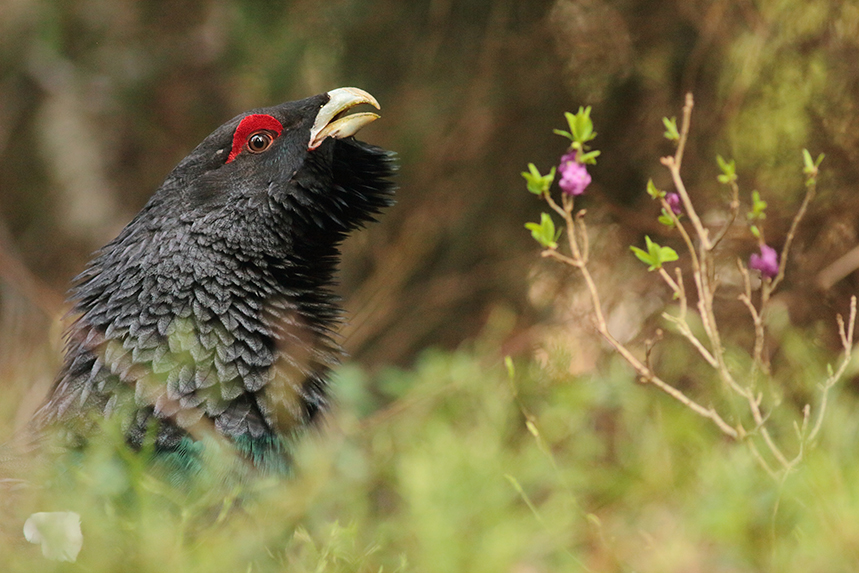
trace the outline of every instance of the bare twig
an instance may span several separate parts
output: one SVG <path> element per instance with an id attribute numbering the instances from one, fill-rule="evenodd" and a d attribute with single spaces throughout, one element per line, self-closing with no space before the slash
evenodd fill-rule
<path id="1" fill-rule="evenodd" d="M 850 303 L 850 311 L 846 331 L 843 319 L 840 314 L 837 317 L 838 327 L 844 353 L 841 361 L 838 367 L 827 379 L 824 383 L 821 390 L 821 403 L 819 407 L 815 424 L 813 428 L 808 436 L 807 441 L 811 442 L 816 438 L 821 428 L 827 406 L 829 392 L 834 385 L 840 380 L 851 360 L 857 311 L 857 297 L 852 295 Z"/>
<path id="2" fill-rule="evenodd" d="M 596 285 L 583 257 L 583 250 L 579 244 L 579 234 L 576 228 L 576 221 L 573 215 L 573 197 L 563 196 L 563 207 L 559 206 L 547 195 L 546 200 L 555 211 L 564 217 L 566 223 L 567 235 L 571 256 L 566 256 L 553 249 L 544 249 L 543 255 L 563 262 L 579 269 L 585 281 L 591 300 L 597 330 L 610 345 L 634 368 L 644 382 L 650 383 L 701 416 L 712 420 L 722 432 L 734 439 L 738 439 L 740 433 L 722 418 L 715 409 L 705 407 L 690 398 L 660 378 L 621 343 L 610 334 L 601 306 L 601 302 Z M 682 288 L 665 273 L 668 283 L 674 285 L 675 292 L 682 292 Z"/>
<path id="3" fill-rule="evenodd" d="M 778 473 L 774 471 L 761 454 L 753 440 L 745 440 L 753 456 L 770 477 L 774 479 L 778 479 Z"/>
<path id="4" fill-rule="evenodd" d="M 737 265 L 739 271 L 743 277 L 744 289 L 744 293 L 738 296 L 739 300 L 747 307 L 752 318 L 755 332 L 753 355 L 753 364 L 750 376 L 753 380 L 757 369 L 763 370 L 765 373 L 769 373 L 769 368 L 763 357 L 763 349 L 765 341 L 765 331 L 762 316 L 755 307 L 751 299 L 752 295 L 751 282 L 750 276 L 747 268 L 738 260 Z"/>
<path id="5" fill-rule="evenodd" d="M 678 142 L 677 150 L 674 156 L 676 165 L 678 170 L 679 171 L 688 138 L 691 122 L 691 115 L 694 104 L 693 96 L 691 92 L 687 92 L 684 103 L 680 134 Z"/>
<path id="6" fill-rule="evenodd" d="M 611 335 L 605 322 L 597 319 L 597 330 L 636 371 L 642 378 L 644 382 L 650 383 L 699 415 L 712 420 L 723 433 L 734 439 L 739 439 L 739 431 L 725 421 L 714 408 L 707 408 L 693 400 L 680 391 L 664 381 L 638 359 L 624 346 Z M 587 271 L 585 266 L 582 271 Z M 596 293 L 591 293 L 593 297 Z"/>
<path id="7" fill-rule="evenodd" d="M 736 219 L 739 212 L 740 205 L 739 196 L 739 187 L 734 179 L 730 183 L 732 194 L 731 201 L 729 207 L 729 218 L 713 239 L 712 244 L 712 248 L 715 249 L 730 229 Z"/>
<path id="8" fill-rule="evenodd" d="M 770 291 L 774 290 L 783 279 L 791 247 L 799 224 L 806 212 L 809 204 L 814 197 L 816 190 L 816 183 L 812 182 L 807 187 L 806 193 L 798 211 L 794 217 L 787 235 L 785 241 L 780 258 L 778 273 L 771 283 Z"/>
<path id="9" fill-rule="evenodd" d="M 717 361 L 701 342 L 694 334 L 691 330 L 687 322 L 682 318 L 673 316 L 667 313 L 663 313 L 662 317 L 669 321 L 677 327 L 679 332 L 696 348 L 701 356 L 714 368 L 718 367 Z"/>
<path id="10" fill-rule="evenodd" d="M 554 249 L 546 249 L 542 252 L 542 256 L 548 258 L 552 258 L 566 264 L 579 268 L 581 267 L 581 263 L 573 258 L 566 256 Z"/>
<path id="11" fill-rule="evenodd" d="M 691 121 L 691 113 L 694 105 L 694 101 L 691 93 L 687 93 L 684 107 L 678 146 L 674 156 L 663 157 L 660 162 L 669 169 L 675 186 L 683 204 L 684 209 L 696 231 L 699 239 L 704 245 L 705 250 L 711 250 L 708 232 L 704 227 L 693 205 L 680 175 L 682 160 L 688 138 Z"/>
<path id="12" fill-rule="evenodd" d="M 576 218 L 579 224 L 580 238 L 582 245 L 581 252 L 582 250 L 582 260 L 583 264 L 587 264 L 589 257 L 589 240 L 584 216 L 587 210 L 583 209 L 576 214 Z"/>
<path id="13" fill-rule="evenodd" d="M 679 296 L 680 292 L 680 288 L 676 282 L 672 278 L 664 268 L 665 267 L 661 267 L 657 270 L 659 270 L 660 275 L 663 279 L 669 286 L 675 294 Z"/>

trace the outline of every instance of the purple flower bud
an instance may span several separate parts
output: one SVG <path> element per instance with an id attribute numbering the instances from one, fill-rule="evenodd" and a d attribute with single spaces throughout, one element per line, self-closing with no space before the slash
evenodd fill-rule
<path id="1" fill-rule="evenodd" d="M 763 276 L 770 278 L 774 278 L 778 273 L 779 268 L 778 255 L 775 249 L 763 243 L 760 247 L 761 255 L 751 254 L 749 261 L 749 268 L 759 270 Z"/>
<path id="2" fill-rule="evenodd" d="M 678 193 L 668 193 L 666 196 L 666 201 L 674 214 L 679 216 L 682 212 L 681 199 Z"/>
<path id="3" fill-rule="evenodd" d="M 592 181 L 590 174 L 588 173 L 585 165 L 576 161 L 577 152 L 571 151 L 562 156 L 558 170 L 561 176 L 559 184 L 563 192 L 568 195 L 577 196 L 583 194 L 585 189 Z"/>

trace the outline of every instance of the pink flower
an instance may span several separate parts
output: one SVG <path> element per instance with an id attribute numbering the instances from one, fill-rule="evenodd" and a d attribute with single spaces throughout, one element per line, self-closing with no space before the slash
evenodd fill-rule
<path id="1" fill-rule="evenodd" d="M 681 200 L 679 194 L 675 193 L 668 193 L 665 198 L 668 204 L 675 215 L 680 215 L 682 212 Z"/>
<path id="2" fill-rule="evenodd" d="M 749 268 L 759 270 L 764 277 L 772 278 L 776 276 L 779 270 L 778 255 L 775 249 L 763 243 L 760 247 L 761 255 L 751 254 L 749 261 Z"/>
<path id="3" fill-rule="evenodd" d="M 562 156 L 558 170 L 561 176 L 559 184 L 563 192 L 568 195 L 577 196 L 583 194 L 587 186 L 591 183 L 592 179 L 585 165 L 577 161 L 577 152 L 571 151 Z"/>

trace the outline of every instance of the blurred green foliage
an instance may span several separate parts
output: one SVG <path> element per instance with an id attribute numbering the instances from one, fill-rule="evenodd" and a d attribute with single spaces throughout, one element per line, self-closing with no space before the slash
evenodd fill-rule
<path id="1" fill-rule="evenodd" d="M 324 431 L 299 445 L 296 477 L 285 483 L 247 482 L 226 492 L 214 485 L 169 487 L 139 465 L 140 455 L 117 464 L 115 452 L 93 451 L 52 487 L 18 490 L 19 510 L 76 511 L 82 515 L 83 549 L 76 564 L 54 564 L 44 559 L 36 546 L 25 543 L 8 518 L 0 530 L 0 559 L 4 571 L 487 571 L 851 571 L 859 564 L 856 491 L 857 399 L 841 392 L 827 419 L 820 446 L 782 484 L 769 479 L 744 447 L 727 442 L 709 423 L 645 387 L 630 384 L 628 370 L 617 360 L 610 361 L 598 377 L 574 378 L 547 365 L 517 363 L 512 380 L 501 364 L 478 347 L 454 353 L 427 352 L 413 371 L 387 370 L 374 381 L 382 394 L 369 393 L 370 375 L 354 366 L 341 371 L 337 383 L 340 404 Z"/>

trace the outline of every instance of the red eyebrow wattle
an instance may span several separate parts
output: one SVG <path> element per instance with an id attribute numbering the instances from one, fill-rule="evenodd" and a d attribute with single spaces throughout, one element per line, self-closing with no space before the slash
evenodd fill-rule
<path id="1" fill-rule="evenodd" d="M 282 125 L 275 117 L 265 114 L 253 114 L 247 116 L 241 120 L 234 133 L 231 151 L 225 163 L 231 162 L 240 152 L 250 134 L 256 131 L 263 130 L 273 131 L 278 136 L 282 133 L 283 129 Z"/>

